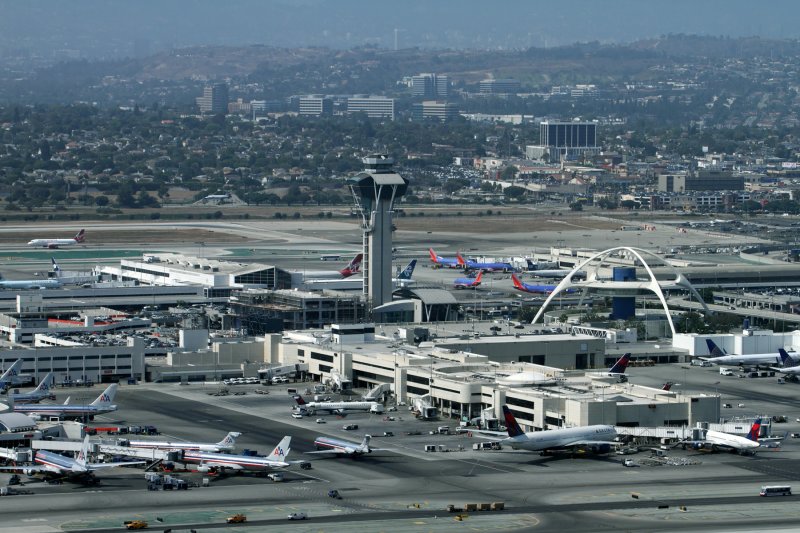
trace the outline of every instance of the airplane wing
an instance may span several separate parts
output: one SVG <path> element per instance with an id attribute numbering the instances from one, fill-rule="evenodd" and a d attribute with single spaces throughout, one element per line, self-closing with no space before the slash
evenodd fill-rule
<path id="1" fill-rule="evenodd" d="M 202 466 L 215 468 L 219 468 L 231 470 L 243 470 L 243 466 L 233 463 L 225 463 L 210 461 L 203 461 Z"/>
<path id="2" fill-rule="evenodd" d="M 493 439 L 500 438 L 508 438 L 508 431 L 495 431 L 474 429 L 470 429 L 470 432 L 474 435 L 481 438 L 489 438 Z"/>
<path id="3" fill-rule="evenodd" d="M 55 469 L 44 466 L 32 465 L 27 466 L 21 465 L 23 466 L 12 466 L 0 467 L 0 471 L 22 471 L 41 472 L 55 473 L 59 472 Z"/>
<path id="4" fill-rule="evenodd" d="M 332 449 L 327 450 L 323 450 L 304 452 L 306 454 L 322 454 L 320 455 L 329 454 L 335 454 L 333 455 L 344 454 L 350 455 L 355 453 L 355 449 L 338 450 Z"/>
<path id="5" fill-rule="evenodd" d="M 146 461 L 131 461 L 127 462 L 122 462 L 100 463 L 92 463 L 86 465 L 87 469 L 92 470 L 125 466 L 146 464 Z"/>

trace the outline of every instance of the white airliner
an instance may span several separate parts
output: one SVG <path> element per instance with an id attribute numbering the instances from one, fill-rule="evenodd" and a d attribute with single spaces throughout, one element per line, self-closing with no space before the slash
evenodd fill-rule
<path id="1" fill-rule="evenodd" d="M 193 450 L 216 453 L 233 450 L 236 438 L 242 435 L 238 432 L 229 432 L 224 439 L 217 443 L 198 443 L 175 441 L 154 441 L 148 440 L 136 441 L 134 440 L 128 441 L 128 447 L 139 448 L 177 450 Z"/>
<path id="2" fill-rule="evenodd" d="M 314 442 L 317 451 L 305 452 L 308 454 L 321 454 L 344 455 L 354 457 L 369 453 L 379 449 L 370 448 L 369 444 L 371 437 L 370 435 L 365 435 L 361 443 L 357 443 L 323 436 L 317 437 Z"/>
<path id="3" fill-rule="evenodd" d="M 502 408 L 507 429 L 507 438 L 500 440 L 501 444 L 516 449 L 538 451 L 544 453 L 554 451 L 585 451 L 598 454 L 607 453 L 612 449 L 613 442 L 617 435 L 615 428 L 609 425 L 595 425 L 524 433 L 506 404 Z M 506 433 L 479 430 L 474 430 L 473 433 L 489 436 L 499 436 Z"/>
<path id="4" fill-rule="evenodd" d="M 702 356 L 698 358 L 719 365 L 774 365 L 780 363 L 780 358 L 778 353 L 767 353 L 740 355 L 728 355 L 723 349 L 719 347 L 710 339 L 705 339 L 711 356 Z"/>
<path id="5" fill-rule="evenodd" d="M 26 466 L 2 467 L 0 470 L 12 470 L 21 471 L 27 475 L 42 473 L 59 476 L 70 476 L 74 477 L 91 475 L 96 470 L 123 466 L 144 464 L 146 461 L 115 462 L 107 463 L 86 463 L 89 450 L 89 436 L 87 435 L 83 442 L 82 449 L 74 459 L 63 455 L 43 450 L 37 451 L 34 461 L 37 465 Z"/>
<path id="6" fill-rule="evenodd" d="M 716 451 L 721 448 L 743 453 L 755 453 L 755 449 L 761 447 L 758 438 L 761 425 L 761 419 L 756 419 L 746 437 L 712 430 L 705 431 L 705 438 L 701 440 L 691 440 L 678 443 L 685 447 L 689 445 L 697 449 L 709 449 Z"/>
<path id="7" fill-rule="evenodd" d="M 371 401 L 337 402 L 307 402 L 299 395 L 295 395 L 294 398 L 298 405 L 301 412 L 305 412 L 312 416 L 317 411 L 321 411 L 331 413 L 345 414 L 349 411 L 368 411 L 376 413 L 383 413 L 383 407 L 380 403 Z"/>
<path id="8" fill-rule="evenodd" d="M 780 372 L 786 375 L 788 379 L 796 380 L 800 372 L 800 360 L 794 359 L 782 348 L 778 350 L 783 367 L 770 367 L 771 370 Z"/>
<path id="9" fill-rule="evenodd" d="M 43 239 L 33 239 L 27 243 L 29 246 L 53 249 L 83 243 L 85 239 L 85 230 L 81 228 L 80 232 L 70 239 L 60 238 L 51 239 L 47 238 Z"/>
<path id="10" fill-rule="evenodd" d="M 35 418 L 41 418 L 45 416 L 55 416 L 71 418 L 76 418 L 87 417 L 91 419 L 96 415 L 118 410 L 117 407 L 113 402 L 118 386 L 117 384 L 110 384 L 91 404 L 85 405 L 69 405 L 70 397 L 62 404 L 35 404 L 13 405 L 13 411 L 23 413 Z"/>
<path id="11" fill-rule="evenodd" d="M 41 289 L 58 288 L 62 286 L 61 281 L 53 278 L 49 279 L 21 280 L 4 280 L 0 274 L 0 289 L 8 289 L 12 290 L 17 289 Z"/>
<path id="12" fill-rule="evenodd" d="M 11 386 L 19 383 L 20 381 L 18 376 L 23 362 L 22 359 L 17 359 L 13 364 L 0 375 L 0 390 L 5 390 Z"/>
<path id="13" fill-rule="evenodd" d="M 40 382 L 38 386 L 32 391 L 24 393 L 17 392 L 8 394 L 9 400 L 13 403 L 36 403 L 44 399 L 56 400 L 56 396 L 51 392 L 52 380 L 52 372 L 49 372 Z"/>
<path id="14" fill-rule="evenodd" d="M 198 464 L 197 472 L 210 472 L 223 473 L 227 470 L 238 471 L 263 471 L 288 467 L 290 463 L 285 460 L 290 450 L 291 436 L 285 436 L 267 457 L 262 457 L 216 453 L 188 450 L 183 452 L 183 463 Z"/>

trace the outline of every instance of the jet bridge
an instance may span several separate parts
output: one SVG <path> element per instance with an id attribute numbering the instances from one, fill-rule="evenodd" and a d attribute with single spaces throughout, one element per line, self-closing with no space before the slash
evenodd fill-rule
<path id="1" fill-rule="evenodd" d="M 116 455 L 154 461 L 168 461 L 172 462 L 181 460 L 181 452 L 173 450 L 165 450 L 142 448 L 135 448 L 99 442 L 90 442 L 90 453 L 101 453 L 107 455 Z M 81 451 L 83 445 L 83 441 L 32 440 L 31 443 L 31 448 L 59 452 L 67 451 L 76 453 Z"/>

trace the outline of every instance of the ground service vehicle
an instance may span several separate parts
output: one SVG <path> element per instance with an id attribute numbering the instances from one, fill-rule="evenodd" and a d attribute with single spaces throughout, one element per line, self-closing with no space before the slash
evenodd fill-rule
<path id="1" fill-rule="evenodd" d="M 307 515 L 308 514 L 300 512 L 302 513 L 292 513 L 288 515 L 288 520 L 303 520 L 307 519 Z"/>
<path id="2" fill-rule="evenodd" d="M 247 518 L 244 514 L 236 514 L 226 518 L 226 523 L 241 523 L 246 522 Z"/>
<path id="3" fill-rule="evenodd" d="M 791 496 L 791 486 L 785 485 L 775 485 L 773 486 L 762 486 L 759 495 L 762 496 Z"/>
<path id="4" fill-rule="evenodd" d="M 148 522 L 141 520 L 134 520 L 132 521 L 128 521 L 124 522 L 124 525 L 127 530 L 133 530 L 148 529 Z"/>

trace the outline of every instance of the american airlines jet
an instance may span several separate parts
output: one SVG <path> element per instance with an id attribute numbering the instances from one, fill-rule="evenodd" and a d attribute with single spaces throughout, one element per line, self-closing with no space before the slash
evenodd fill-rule
<path id="1" fill-rule="evenodd" d="M 236 439 L 242 434 L 238 432 L 229 432 L 224 439 L 216 443 L 199 443 L 176 441 L 156 441 L 148 440 L 136 441 L 134 440 L 128 441 L 128 447 L 135 448 L 140 448 L 170 450 L 193 450 L 216 453 L 230 451 L 234 448 Z"/>
<path id="2" fill-rule="evenodd" d="M 51 371 L 40 381 L 38 386 L 32 391 L 24 393 L 17 392 L 8 394 L 9 400 L 13 403 L 37 403 L 44 399 L 56 400 L 56 396 L 51 390 L 53 380 Z"/>
<path id="3" fill-rule="evenodd" d="M 64 404 L 55 404 L 13 405 L 13 411 L 23 413 L 33 417 L 53 416 L 74 418 L 79 417 L 87 417 L 92 418 L 96 415 L 118 410 L 117 407 L 113 402 L 118 386 L 117 384 L 110 384 L 91 404 L 85 405 L 69 405 L 69 397 Z"/>
<path id="4" fill-rule="evenodd" d="M 306 402 L 300 394 L 293 397 L 298 405 L 300 411 L 312 414 L 318 411 L 341 414 L 345 414 L 349 411 L 369 411 L 375 413 L 383 413 L 383 407 L 380 403 L 371 401 L 335 402 Z"/>
<path id="5" fill-rule="evenodd" d="M 575 452 L 581 450 L 598 454 L 607 453 L 611 450 L 614 440 L 617 436 L 615 428 L 609 425 L 595 425 L 524 433 L 506 404 L 502 408 L 507 429 L 507 438 L 500 440 L 501 444 L 516 449 L 542 452 L 565 451 Z M 495 432 L 476 430 L 472 433 L 490 436 L 498 436 L 505 434 L 501 432 Z"/>
<path id="6" fill-rule="evenodd" d="M 344 455 L 353 457 L 357 457 L 364 454 L 368 454 L 378 449 L 372 448 L 369 446 L 371 435 L 365 435 L 361 443 L 357 443 L 323 436 L 317 437 L 313 443 L 318 451 L 304 452 L 308 454 L 325 454 L 341 456 Z"/>
<path id="7" fill-rule="evenodd" d="M 0 390 L 5 390 L 11 386 L 19 383 L 19 378 L 18 378 L 23 361 L 22 359 L 17 359 L 13 364 L 0 375 Z"/>
<path id="8" fill-rule="evenodd" d="M 290 451 L 291 437 L 286 435 L 267 457 L 246 456 L 220 453 L 212 453 L 200 451 L 186 450 L 183 455 L 183 463 L 198 464 L 197 471 L 202 472 L 218 472 L 223 473 L 227 470 L 238 471 L 264 471 L 288 467 L 290 463 L 285 460 Z"/>
<path id="9" fill-rule="evenodd" d="M 81 228 L 80 232 L 70 239 L 61 238 L 49 239 L 51 238 L 39 239 L 33 239 L 27 243 L 29 246 L 56 249 L 65 246 L 69 246 L 81 243 L 83 243 L 85 239 L 85 230 Z"/>

